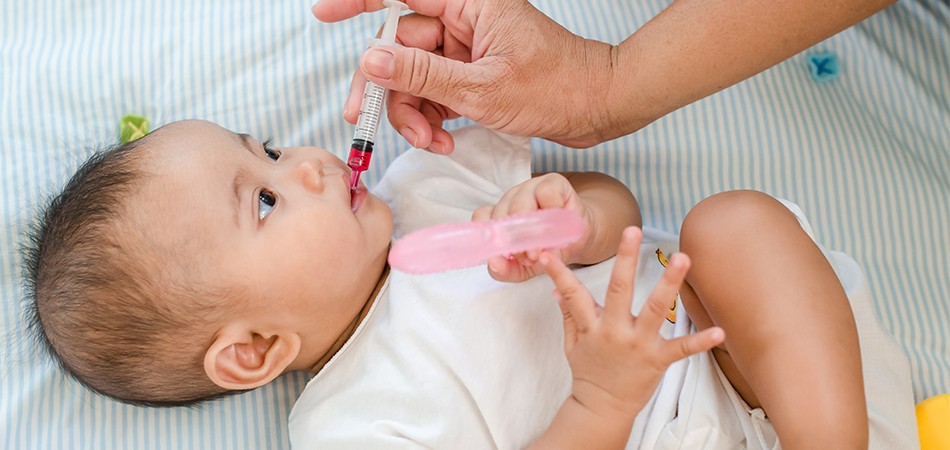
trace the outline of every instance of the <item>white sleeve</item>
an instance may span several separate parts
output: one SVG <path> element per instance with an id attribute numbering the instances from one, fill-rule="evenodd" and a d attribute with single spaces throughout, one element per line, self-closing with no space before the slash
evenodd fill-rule
<path id="1" fill-rule="evenodd" d="M 456 144 L 455 152 L 447 156 L 432 154 L 423 150 L 412 149 L 403 154 L 392 163 L 377 186 L 373 189 L 373 193 L 389 204 L 394 214 L 394 237 L 398 238 L 411 231 L 440 223 L 465 221 L 470 220 L 471 212 L 478 207 L 494 203 L 511 187 L 530 178 L 531 172 L 530 139 L 505 135 L 479 126 L 471 126 L 452 131 Z"/>

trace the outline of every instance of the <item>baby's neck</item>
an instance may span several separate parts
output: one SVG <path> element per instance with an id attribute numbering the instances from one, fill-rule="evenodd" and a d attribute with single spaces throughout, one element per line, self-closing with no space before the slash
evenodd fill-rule
<path id="1" fill-rule="evenodd" d="M 350 338 L 365 318 L 376 300 L 390 273 L 390 266 L 386 264 L 373 291 L 359 312 L 341 334 L 324 355 L 320 357 L 312 367 L 308 371 L 312 373 L 318 373 Z"/>

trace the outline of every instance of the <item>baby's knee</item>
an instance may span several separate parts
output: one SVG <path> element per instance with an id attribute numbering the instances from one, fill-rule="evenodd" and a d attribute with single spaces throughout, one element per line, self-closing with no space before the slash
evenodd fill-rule
<path id="1" fill-rule="evenodd" d="M 746 240 L 753 236 L 774 231 L 784 225 L 793 223 L 798 226 L 794 216 L 784 205 L 772 196 L 758 191 L 748 190 L 735 190 L 715 194 L 703 200 L 693 207 L 684 220 L 681 232 L 681 247 L 688 253 L 687 249 L 708 246 L 728 245 L 733 242 Z"/>

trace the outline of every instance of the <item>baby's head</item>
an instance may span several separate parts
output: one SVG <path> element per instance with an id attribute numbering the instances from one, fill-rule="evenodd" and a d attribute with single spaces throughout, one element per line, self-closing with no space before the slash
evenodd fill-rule
<path id="1" fill-rule="evenodd" d="M 184 404 L 266 384 L 285 371 L 312 369 L 353 325 L 371 295 L 384 268 L 392 227 L 391 211 L 382 201 L 362 190 L 350 202 L 349 171 L 344 162 L 327 151 L 311 147 L 275 150 L 247 135 L 236 134 L 208 122 L 186 121 L 168 124 L 144 138 L 100 153 L 86 162 L 51 203 L 34 232 L 27 258 L 34 324 L 50 350 L 65 369 L 91 389 L 127 402 L 152 405 Z"/>

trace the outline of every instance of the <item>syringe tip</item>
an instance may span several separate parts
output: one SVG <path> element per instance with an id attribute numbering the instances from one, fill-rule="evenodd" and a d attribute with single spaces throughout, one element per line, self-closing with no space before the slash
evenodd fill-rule
<path id="1" fill-rule="evenodd" d="M 351 172 L 350 181 L 350 189 L 352 190 L 356 190 L 358 186 L 360 175 L 362 171 L 358 170 L 354 170 Z"/>

